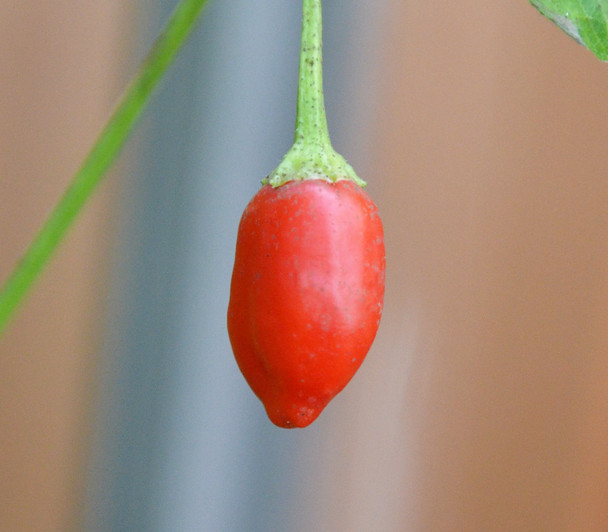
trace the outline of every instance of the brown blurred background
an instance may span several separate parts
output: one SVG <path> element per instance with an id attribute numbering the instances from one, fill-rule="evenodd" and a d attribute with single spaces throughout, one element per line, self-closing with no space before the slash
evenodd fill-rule
<path id="1" fill-rule="evenodd" d="M 337 399 L 335 419 L 343 430 L 327 433 L 313 500 L 326 502 L 315 518 L 318 528 L 294 525 L 294 530 L 406 531 L 603 531 L 608 530 L 608 266 L 608 78 L 605 66 L 544 19 L 526 2 L 463 2 L 454 7 L 438 1 L 386 2 L 379 18 L 380 30 L 365 60 L 372 61 L 371 104 L 361 115 L 372 119 L 357 139 L 371 148 L 372 158 L 360 170 L 385 217 L 388 273 L 386 311 L 378 339 L 348 395 Z M 112 177 L 87 209 L 0 343 L 0 530 L 48 531 L 77 529 L 83 502 L 84 467 L 90 436 L 99 338 L 116 192 Z M 69 1 L 27 4 L 0 1 L 0 280 L 5 278 L 60 194 L 93 141 L 123 83 L 125 39 L 132 15 L 123 2 L 83 3 L 77 11 Z"/>
<path id="2" fill-rule="evenodd" d="M 106 262 L 109 222 L 113 212 L 107 194 L 112 185 L 103 187 L 75 227 L 0 342 L 0 529 L 8 531 L 55 531 L 72 529 L 82 501 L 84 450 L 88 442 L 90 390 L 95 383 L 94 371 Z M 68 1 L 24 3 L 0 1 L 0 193 L 0 279 L 5 279 L 65 188 L 101 129 L 121 88 L 119 80 L 124 76 L 124 40 L 129 4 L 112 0 L 105 2 L 81 2 L 77 8 Z"/>
<path id="3" fill-rule="evenodd" d="M 608 80 L 606 67 L 540 17 L 524 2 L 458 2 L 458 10 L 433 2 L 391 2 L 381 54 L 382 69 L 374 137 L 376 155 L 368 172 L 383 176 L 379 198 L 387 232 L 388 298 L 382 330 L 361 383 L 360 403 L 355 410 L 368 435 L 350 453 L 355 488 L 344 493 L 351 511 L 340 516 L 338 530 L 411 530 L 608 531 L 608 237 Z M 373 491 L 358 489 L 382 474 L 393 480 Z"/>

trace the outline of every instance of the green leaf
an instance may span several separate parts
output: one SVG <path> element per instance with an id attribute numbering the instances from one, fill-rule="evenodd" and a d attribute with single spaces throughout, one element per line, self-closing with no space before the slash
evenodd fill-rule
<path id="1" fill-rule="evenodd" d="M 601 61 L 608 61 L 608 0 L 529 0 L 532 4 L 544 15 L 555 23 L 577 41 L 585 46 L 595 54 Z"/>

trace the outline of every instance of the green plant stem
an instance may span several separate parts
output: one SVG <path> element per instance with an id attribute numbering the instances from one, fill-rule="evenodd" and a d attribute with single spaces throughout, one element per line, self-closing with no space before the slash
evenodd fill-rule
<path id="1" fill-rule="evenodd" d="M 162 33 L 155 42 L 94 145 L 62 197 L 0 291 L 0 335 L 19 304 L 25 296 L 82 208 L 109 167 L 119 154 L 129 134 L 149 99 L 153 90 L 160 80 L 194 26 L 208 0 L 182 0 L 175 9 Z"/>
<path id="2" fill-rule="evenodd" d="M 300 141 L 313 144 L 317 144 L 322 147 L 331 144 L 328 129 L 324 102 L 323 85 L 322 52 L 322 9 L 321 0 L 303 0 L 303 10 L 302 37 L 300 55 L 297 106 L 295 138 L 294 142 Z"/>
<path id="3" fill-rule="evenodd" d="M 365 182 L 358 177 L 351 166 L 332 147 L 328 130 L 323 93 L 322 62 L 322 0 L 303 0 L 302 37 L 300 55 L 295 139 L 293 145 L 280 164 L 262 183 L 277 187 L 294 180 L 323 179 L 332 182 L 342 179 L 349 179 L 361 186 L 365 186 Z"/>

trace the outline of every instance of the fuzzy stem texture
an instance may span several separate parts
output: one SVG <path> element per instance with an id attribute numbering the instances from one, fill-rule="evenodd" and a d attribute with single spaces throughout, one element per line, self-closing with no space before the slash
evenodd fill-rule
<path id="1" fill-rule="evenodd" d="M 365 182 L 358 177 L 351 166 L 333 148 L 330 141 L 326 117 L 323 92 L 322 63 L 322 0 L 303 0 L 302 38 L 300 56 L 296 123 L 294 144 L 280 164 L 262 183 L 277 187 L 294 180 L 322 179 L 332 182 L 347 178 L 360 186 L 365 186 Z"/>

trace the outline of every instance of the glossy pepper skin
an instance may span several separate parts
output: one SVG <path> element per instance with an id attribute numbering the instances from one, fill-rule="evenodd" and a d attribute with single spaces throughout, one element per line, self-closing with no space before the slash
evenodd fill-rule
<path id="1" fill-rule="evenodd" d="M 271 422 L 283 428 L 305 427 L 315 420 L 330 400 L 348 383 L 363 361 L 375 337 L 382 313 L 385 275 L 385 254 L 383 228 L 376 206 L 362 188 L 347 179 L 335 182 L 314 179 L 290 182 L 279 187 L 263 186 L 245 209 L 239 226 L 228 313 L 228 331 L 236 360 L 247 382 L 263 403 Z"/>

